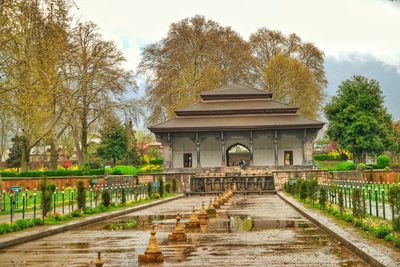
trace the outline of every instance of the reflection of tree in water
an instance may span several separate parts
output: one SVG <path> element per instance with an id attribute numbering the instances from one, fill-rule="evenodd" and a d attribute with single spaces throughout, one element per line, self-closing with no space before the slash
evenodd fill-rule
<path id="1" fill-rule="evenodd" d="M 232 230 L 242 232 L 250 231 L 251 230 L 253 225 L 252 218 L 249 216 L 235 216 L 234 218 L 233 216 L 233 221 L 231 225 L 232 229 Z"/>

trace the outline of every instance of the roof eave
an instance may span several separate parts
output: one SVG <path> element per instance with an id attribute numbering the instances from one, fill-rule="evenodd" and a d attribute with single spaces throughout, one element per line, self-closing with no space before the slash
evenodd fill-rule
<path id="1" fill-rule="evenodd" d="M 321 123 L 309 124 L 285 125 L 272 125 L 264 126 L 266 125 L 258 126 L 229 126 L 219 127 L 215 126 L 193 127 L 151 127 L 147 128 L 154 133 L 171 132 L 186 132 L 209 131 L 231 131 L 238 130 L 236 131 L 247 130 L 272 130 L 276 129 L 280 130 L 284 129 L 288 130 L 293 129 L 322 129 L 325 123 Z"/>
<path id="2" fill-rule="evenodd" d="M 227 99 L 225 100 L 236 99 L 270 99 L 272 98 L 272 94 L 270 93 L 266 93 L 264 94 L 225 94 L 205 95 L 201 95 L 201 97 L 204 101 L 211 100 L 222 100 Z"/>

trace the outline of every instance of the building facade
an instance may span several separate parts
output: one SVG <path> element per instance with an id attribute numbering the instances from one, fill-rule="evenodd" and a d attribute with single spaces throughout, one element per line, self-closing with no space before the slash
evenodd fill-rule
<path id="1" fill-rule="evenodd" d="M 165 170 L 192 169 L 200 170 L 206 168 L 237 166 L 241 162 L 247 166 L 262 167 L 274 167 L 287 165 L 300 166 L 312 165 L 312 144 L 319 130 L 323 127 L 324 123 L 307 118 L 298 113 L 298 109 L 273 99 L 271 94 L 254 88 L 233 84 L 201 94 L 201 101 L 179 110 L 175 111 L 176 117 L 163 123 L 153 126 L 149 128 L 163 145 L 164 166 Z"/>

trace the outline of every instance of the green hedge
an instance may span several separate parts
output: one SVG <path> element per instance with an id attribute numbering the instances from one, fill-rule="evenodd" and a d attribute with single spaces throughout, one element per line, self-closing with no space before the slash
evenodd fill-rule
<path id="1" fill-rule="evenodd" d="M 347 162 L 342 162 L 337 165 L 335 169 L 337 171 L 356 170 L 356 166 L 353 162 L 349 162 L 345 161 Z"/>
<path id="2" fill-rule="evenodd" d="M 21 219 L 17 220 L 14 224 L 5 223 L 1 223 L 0 226 L 0 235 L 3 234 L 19 231 L 27 228 L 32 227 L 35 225 L 39 225 L 42 223 L 41 219 L 37 218 L 35 219 Z"/>
<path id="3" fill-rule="evenodd" d="M 315 155 L 313 156 L 314 160 L 320 161 L 335 160 L 347 160 L 346 155 L 340 155 L 324 154 L 318 154 L 320 155 Z"/>
<path id="4" fill-rule="evenodd" d="M 114 167 L 110 169 L 109 169 L 108 173 L 112 175 L 137 175 L 139 172 L 138 168 L 137 168 L 133 166 L 118 165 Z"/>
<path id="5" fill-rule="evenodd" d="M 377 164 L 376 164 L 378 169 L 383 169 L 389 166 L 390 164 L 390 160 L 388 156 L 384 155 L 381 155 L 377 157 Z"/>
<path id="6" fill-rule="evenodd" d="M 37 171 L 29 171 L 17 173 L 15 172 L 0 172 L 1 177 L 40 177 L 44 176 L 48 177 L 65 176 L 71 176 L 100 175 L 104 175 L 106 170 L 102 169 L 94 169 L 92 170 L 59 170 Z"/>
<path id="7" fill-rule="evenodd" d="M 150 160 L 149 163 L 149 164 L 158 165 L 162 165 L 163 163 L 163 159 L 162 158 L 158 158 L 154 160 Z"/>

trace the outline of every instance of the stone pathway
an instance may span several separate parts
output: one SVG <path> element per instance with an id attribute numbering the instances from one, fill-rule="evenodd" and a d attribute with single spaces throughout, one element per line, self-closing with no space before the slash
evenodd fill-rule
<path id="1" fill-rule="evenodd" d="M 400 266 L 400 253 L 397 251 L 384 245 L 372 241 L 365 238 L 361 236 L 357 229 L 351 226 L 344 226 L 329 218 L 316 211 L 307 208 L 301 203 L 291 197 L 279 192 L 279 196 L 287 201 L 304 213 L 310 217 L 320 225 L 326 227 L 326 231 L 330 232 L 343 238 L 345 243 L 346 242 L 358 249 L 363 253 L 370 255 L 372 259 L 377 261 L 377 263 L 372 265 L 383 266 Z"/>
<path id="2" fill-rule="evenodd" d="M 188 241 L 179 243 L 168 241 L 168 235 L 174 227 L 176 214 L 181 213 L 183 224 L 188 220 L 193 205 L 198 210 L 203 201 L 208 202 L 209 197 L 188 197 L 142 210 L 123 216 L 44 238 L 39 240 L 0 250 L 0 266 L 92 266 L 97 251 L 101 251 L 106 266 L 136 266 L 138 254 L 143 253 L 148 243 L 150 229 L 153 224 L 157 224 L 157 236 L 160 247 L 164 254 L 165 262 L 160 266 L 326 266 L 368 266 L 363 261 L 304 217 L 277 196 L 278 195 L 261 195 L 236 196 L 220 209 L 217 217 L 209 220 L 206 229 L 192 231 L 188 231 Z M 137 228 L 124 230 L 115 230 L 114 225 L 124 224 L 137 221 Z"/>

